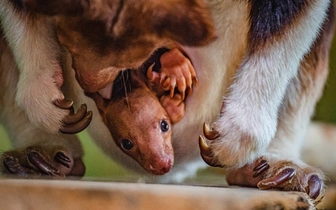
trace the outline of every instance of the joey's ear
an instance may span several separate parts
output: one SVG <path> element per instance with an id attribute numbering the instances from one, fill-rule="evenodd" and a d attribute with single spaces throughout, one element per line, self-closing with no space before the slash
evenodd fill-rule
<path id="1" fill-rule="evenodd" d="M 30 11 L 41 13 L 47 15 L 56 15 L 60 14 L 69 15 L 77 15 L 83 13 L 85 7 L 86 9 L 87 7 L 88 1 L 82 0 L 22 0 L 22 5 L 27 9 Z"/>
<path id="2" fill-rule="evenodd" d="M 186 0 L 170 1 L 144 0 L 150 2 L 156 7 L 152 10 L 153 12 L 150 21 L 155 31 L 163 36 L 168 37 L 184 45 L 194 46 L 203 45 L 207 44 L 212 41 L 216 38 L 215 29 L 211 15 L 209 9 L 206 4 L 204 0 Z"/>

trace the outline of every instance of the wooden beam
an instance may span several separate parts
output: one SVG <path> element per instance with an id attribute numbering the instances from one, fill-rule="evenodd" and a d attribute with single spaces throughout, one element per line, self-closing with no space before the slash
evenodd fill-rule
<path id="1" fill-rule="evenodd" d="M 226 210 L 241 209 L 245 210 L 252 209 L 314 209 L 312 204 L 305 194 L 293 192 L 269 191 L 264 191 L 247 188 L 227 188 L 196 186 L 131 183 L 101 182 L 63 180 L 24 180 L 0 179 L 0 209 L 13 210 L 35 209 L 58 210 L 86 210 L 102 209 L 125 210 L 131 209 L 138 210 L 184 210 L 188 209 L 197 210 Z"/>

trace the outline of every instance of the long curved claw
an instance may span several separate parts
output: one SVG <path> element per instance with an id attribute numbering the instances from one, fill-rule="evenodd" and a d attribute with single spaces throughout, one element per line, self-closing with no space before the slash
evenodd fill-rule
<path id="1" fill-rule="evenodd" d="M 203 132 L 205 137 L 210 140 L 213 140 L 219 137 L 220 135 L 218 131 L 211 129 L 211 128 L 208 122 L 205 122 L 203 125 Z"/>
<path id="2" fill-rule="evenodd" d="M 75 124 L 77 123 L 84 118 L 87 112 L 87 108 L 86 104 L 82 104 L 78 110 L 75 114 L 71 114 L 65 117 L 62 121 L 64 123 L 69 125 L 71 124 Z"/>
<path id="3" fill-rule="evenodd" d="M 218 160 L 215 158 L 214 157 L 211 149 L 207 144 L 205 139 L 201 136 L 199 138 L 199 143 L 200 153 L 203 160 L 209 165 L 215 167 L 224 167 L 224 166 L 220 164 Z"/>
<path id="4" fill-rule="evenodd" d="M 323 183 L 321 179 L 316 175 L 312 175 L 309 180 L 308 182 L 308 186 L 306 188 L 306 192 L 309 196 L 311 198 L 315 200 L 321 193 L 323 187 Z"/>
<path id="5" fill-rule="evenodd" d="M 54 158 L 55 161 L 59 163 L 68 168 L 70 168 L 71 159 L 68 157 L 62 152 L 57 152 Z"/>
<path id="6" fill-rule="evenodd" d="M 257 185 L 258 188 L 262 190 L 270 189 L 282 184 L 290 180 L 295 174 L 295 170 L 292 168 L 286 168 L 278 174 L 274 176 L 264 180 L 260 181 Z"/>
<path id="7" fill-rule="evenodd" d="M 62 109 L 70 109 L 73 105 L 73 101 L 71 100 L 55 100 L 54 103 L 56 106 Z"/>
<path id="8" fill-rule="evenodd" d="M 27 168 L 24 167 L 19 164 L 18 160 L 10 156 L 4 159 L 4 166 L 8 173 L 9 172 L 11 174 L 15 174 L 21 177 L 30 177 L 39 176 L 38 173 L 31 169 Z"/>
<path id="9" fill-rule="evenodd" d="M 197 86 L 198 85 L 198 81 L 199 81 L 197 76 L 195 74 L 193 77 L 192 75 L 192 80 L 194 85 Z"/>
<path id="10" fill-rule="evenodd" d="M 60 175 L 60 172 L 55 168 L 48 163 L 47 162 L 47 161 L 36 152 L 30 152 L 28 155 L 28 159 L 31 164 L 38 169 L 43 172 L 47 174 L 56 176 Z"/>
<path id="11" fill-rule="evenodd" d="M 82 104 L 76 113 L 74 115 L 73 101 L 71 100 L 55 100 L 54 103 L 58 108 L 70 110 L 70 114 L 67 116 L 62 120 L 63 124 L 63 125 L 60 130 L 61 133 L 66 134 L 74 134 L 79 132 L 83 130 L 88 126 L 91 121 L 92 117 L 92 112 L 87 112 L 87 108 L 86 104 Z"/>
<path id="12" fill-rule="evenodd" d="M 151 81 L 153 80 L 153 71 L 152 70 L 154 69 L 152 69 L 154 65 L 153 63 L 150 67 L 151 68 L 148 68 L 146 75 L 150 82 Z"/>
<path id="13" fill-rule="evenodd" d="M 86 113 L 85 117 L 78 122 L 74 124 L 64 124 L 60 130 L 61 133 L 66 134 L 74 134 L 80 132 L 86 128 L 90 123 L 92 119 L 92 111 L 90 111 Z"/>
<path id="14" fill-rule="evenodd" d="M 259 164 L 254 168 L 253 167 L 253 171 L 255 171 L 254 175 L 253 173 L 253 178 L 255 178 L 262 174 L 264 172 L 270 167 L 267 161 L 268 160 L 261 160 Z"/>

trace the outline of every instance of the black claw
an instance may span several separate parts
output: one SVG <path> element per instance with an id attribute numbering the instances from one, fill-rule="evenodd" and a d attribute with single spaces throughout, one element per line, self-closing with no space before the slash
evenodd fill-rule
<path id="1" fill-rule="evenodd" d="M 9 156 L 11 157 L 6 157 L 4 160 L 4 166 L 8 173 L 14 174 L 23 177 L 27 177 L 32 175 L 36 175 L 38 174 L 34 171 L 30 169 L 24 167 L 19 164 L 18 160 L 13 157 Z"/>
<path id="2" fill-rule="evenodd" d="M 307 190 L 306 188 L 307 194 L 308 194 L 310 198 L 315 199 L 320 195 L 322 189 L 323 183 L 322 185 L 322 180 L 316 175 L 312 175 L 309 180 L 308 183 Z"/>
<path id="3" fill-rule="evenodd" d="M 92 119 L 92 111 L 88 111 L 90 112 L 87 112 L 84 118 L 80 121 L 75 124 L 67 124 L 63 125 L 61 129 L 60 130 L 61 133 L 66 134 L 74 134 L 80 132 L 86 128 L 90 123 Z"/>
<path id="4" fill-rule="evenodd" d="M 31 164 L 38 169 L 43 172 L 47 174 L 56 176 L 60 174 L 60 173 L 57 169 L 52 166 L 45 160 L 36 152 L 30 152 L 28 155 L 28 159 Z"/>
<path id="5" fill-rule="evenodd" d="M 261 160 L 259 164 L 255 167 L 254 166 L 253 171 L 257 171 L 262 168 L 264 167 L 264 165 L 268 164 L 267 160 L 263 160 L 265 159 Z"/>
<path id="6" fill-rule="evenodd" d="M 63 123 L 70 125 L 71 124 L 75 124 L 77 123 L 84 118 L 87 112 L 87 108 L 86 104 L 82 104 L 78 110 L 75 114 L 71 114 L 67 116 L 63 119 Z"/>
<path id="7" fill-rule="evenodd" d="M 79 132 L 83 130 L 88 126 L 91 121 L 92 117 L 92 112 L 87 112 L 87 108 L 86 104 L 82 104 L 76 113 L 74 115 L 73 101 L 71 100 L 57 100 L 53 102 L 56 106 L 62 109 L 66 109 L 70 110 L 70 114 L 63 119 L 62 121 L 64 124 L 60 130 L 61 133 L 66 134 L 74 134 Z"/>
<path id="8" fill-rule="evenodd" d="M 262 160 L 260 165 L 259 165 L 253 169 L 253 171 L 257 171 L 253 174 L 253 178 L 255 178 L 262 174 L 264 172 L 269 169 L 270 166 L 269 165 L 267 161 L 266 160 Z"/>
<path id="9" fill-rule="evenodd" d="M 69 162 L 70 164 L 71 160 L 71 159 L 64 154 L 65 153 L 59 152 L 55 154 L 54 160 L 56 161 L 68 168 L 70 168 Z"/>
<path id="10" fill-rule="evenodd" d="M 283 170 L 278 174 L 274 176 L 264 180 L 260 181 L 257 186 L 258 186 L 259 189 L 268 189 L 273 188 L 286 182 L 290 180 L 295 174 L 295 170 L 292 168 L 287 168 Z"/>

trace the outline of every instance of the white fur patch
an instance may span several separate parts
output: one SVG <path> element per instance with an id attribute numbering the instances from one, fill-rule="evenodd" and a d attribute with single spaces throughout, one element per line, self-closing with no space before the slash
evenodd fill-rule
<path id="1" fill-rule="evenodd" d="M 286 31 L 282 39 L 273 44 L 265 45 L 268 47 L 253 54 L 247 54 L 236 76 L 235 81 L 230 88 L 231 91 L 228 97 L 224 100 L 225 104 L 222 115 L 218 121 L 214 124 L 215 128 L 221 133 L 221 137 L 214 142 L 211 146 L 215 155 L 219 159 L 222 164 L 229 166 L 236 165 L 240 166 L 251 161 L 267 149 L 268 146 L 275 134 L 277 127 L 278 110 L 290 80 L 296 76 L 300 62 L 304 55 L 310 48 L 324 20 L 329 3 L 326 1 L 319 1 L 308 10 L 306 16 L 300 18 L 297 24 Z"/>
<path id="2" fill-rule="evenodd" d="M 6 39 L 11 49 L 20 73 L 16 96 L 16 103 L 24 110 L 31 122 L 37 126 L 45 128 L 48 132 L 58 132 L 61 126 L 61 120 L 70 112 L 67 110 L 62 110 L 57 108 L 53 103 L 56 99 L 63 99 L 64 97 L 59 88 L 55 76 L 61 75 L 61 67 L 59 61 L 60 51 L 54 30 L 53 18 L 17 11 L 9 1 L 5 0 L 0 2 L 0 16 L 1 26 L 4 31 Z"/>

